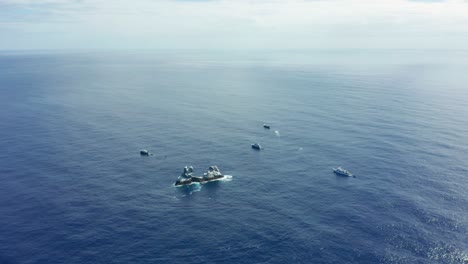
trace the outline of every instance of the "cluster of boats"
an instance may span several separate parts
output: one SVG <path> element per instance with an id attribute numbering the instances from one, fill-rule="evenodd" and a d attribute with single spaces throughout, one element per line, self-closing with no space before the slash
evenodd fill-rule
<path id="1" fill-rule="evenodd" d="M 196 183 L 202 184 L 205 183 L 222 179 L 225 177 L 216 165 L 211 165 L 208 169 L 202 176 L 193 176 L 193 166 L 185 166 L 183 172 L 178 178 L 174 185 L 177 187 L 180 186 L 190 185 Z M 356 177 L 352 173 L 340 167 L 332 169 L 334 173 L 340 176 L 351 177 Z"/>
<path id="2" fill-rule="evenodd" d="M 252 148 L 256 150 L 261 150 L 263 149 L 261 145 L 257 143 L 255 143 L 251 145 Z M 266 129 L 270 129 L 271 128 L 270 125 L 264 124 L 263 123 L 263 127 Z"/>
<path id="3" fill-rule="evenodd" d="M 202 175 L 204 176 L 193 176 L 193 167 L 191 166 L 185 166 L 183 171 L 181 175 L 180 175 L 175 183 L 175 186 L 192 185 L 190 184 L 197 183 L 204 183 L 212 181 L 219 180 L 225 177 L 216 165 L 213 165 L 208 168 L 207 172 Z"/>
<path id="4" fill-rule="evenodd" d="M 201 176 L 194 176 L 192 171 L 194 171 L 192 166 L 185 166 L 183 171 L 181 175 L 180 175 L 175 183 L 175 187 L 180 186 L 190 185 L 196 183 L 202 184 L 208 182 L 219 180 L 225 177 L 216 165 L 213 165 L 208 167 L 207 171 Z M 336 168 L 332 168 L 334 173 L 339 176 L 352 177 L 356 177 L 352 173 L 347 170 L 341 167 Z M 140 155 L 145 156 L 150 156 L 154 155 L 147 150 L 144 149 L 140 151 Z M 250 146 L 256 150 L 263 150 L 262 146 L 257 143 L 255 143 Z M 270 125 L 265 124 L 262 126 L 266 129 L 271 129 Z"/>

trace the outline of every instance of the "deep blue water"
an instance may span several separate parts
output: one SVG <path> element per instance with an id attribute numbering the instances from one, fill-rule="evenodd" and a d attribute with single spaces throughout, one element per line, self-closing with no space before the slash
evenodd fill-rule
<path id="1" fill-rule="evenodd" d="M 336 51 L 294 52 L 174 52 L 96 52 L 2 52 L 0 58 L 0 263 L 351 263 L 468 263 L 468 51 Z M 192 165 L 200 175 L 211 164 L 217 164 L 223 172 L 233 176 L 232 180 L 176 189 L 173 184 L 185 165 Z M 356 178 L 336 177 L 330 169 L 341 165 L 355 174 Z M 152 157 L 139 157 L 139 149 L 147 149 L 156 154 Z M 249 148 L 255 141 L 265 149 L 259 152 Z M 263 123 L 271 124 L 272 130 L 263 129 Z"/>

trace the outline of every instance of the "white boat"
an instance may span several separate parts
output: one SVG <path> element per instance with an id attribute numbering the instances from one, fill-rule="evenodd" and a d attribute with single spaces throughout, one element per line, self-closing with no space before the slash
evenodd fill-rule
<path id="1" fill-rule="evenodd" d="M 191 178 L 192 176 L 193 171 L 193 167 L 191 166 L 185 166 L 182 175 L 181 173 L 181 177 L 186 178 Z"/>
<path id="2" fill-rule="evenodd" d="M 209 167 L 206 173 L 204 173 L 204 178 L 209 179 L 211 179 L 219 176 L 223 176 L 219 169 L 216 165 L 214 165 Z"/>
<path id="3" fill-rule="evenodd" d="M 351 177 L 355 177 L 354 175 L 347 170 L 344 169 L 340 167 L 336 168 L 334 168 L 333 171 L 335 174 L 342 176 Z"/>

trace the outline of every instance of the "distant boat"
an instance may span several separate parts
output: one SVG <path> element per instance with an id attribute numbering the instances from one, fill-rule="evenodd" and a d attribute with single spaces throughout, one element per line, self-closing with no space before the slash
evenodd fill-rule
<path id="1" fill-rule="evenodd" d="M 344 169 L 340 167 L 336 168 L 335 169 L 334 167 L 333 172 L 336 174 L 340 176 L 351 177 L 355 177 L 354 175 L 349 172 L 349 171 Z"/>
<path id="2" fill-rule="evenodd" d="M 252 148 L 257 150 L 261 150 L 263 148 L 258 144 L 256 143 L 251 145 Z"/>
<path id="3" fill-rule="evenodd" d="M 142 149 L 144 150 L 140 150 L 140 155 L 143 156 L 151 156 L 152 155 L 148 150 Z"/>
<path id="4" fill-rule="evenodd" d="M 270 129 L 270 125 L 265 124 L 262 126 L 266 129 Z"/>

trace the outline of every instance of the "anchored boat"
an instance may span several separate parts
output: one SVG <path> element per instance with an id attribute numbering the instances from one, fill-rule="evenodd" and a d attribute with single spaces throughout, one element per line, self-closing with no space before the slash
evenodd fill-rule
<path id="1" fill-rule="evenodd" d="M 204 176 L 192 176 L 193 171 L 193 167 L 192 166 L 188 167 L 187 166 L 185 167 L 183 172 L 176 182 L 175 181 L 175 186 L 179 186 L 188 185 L 195 183 L 204 183 L 221 179 L 225 177 L 220 171 L 218 167 L 214 165 L 208 168 L 207 172 L 202 175 Z"/>

